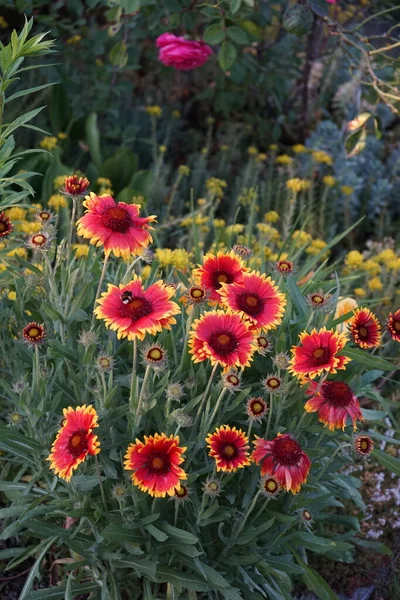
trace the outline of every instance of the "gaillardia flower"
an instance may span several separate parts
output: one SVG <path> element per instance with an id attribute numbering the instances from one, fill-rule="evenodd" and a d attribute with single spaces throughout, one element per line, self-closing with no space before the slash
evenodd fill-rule
<path id="1" fill-rule="evenodd" d="M 263 495 L 270 499 L 274 499 L 279 495 L 282 490 L 282 487 L 279 481 L 275 477 L 271 476 L 266 476 L 261 479 L 260 486 L 261 491 Z"/>
<path id="2" fill-rule="evenodd" d="M 187 448 L 179 446 L 179 437 L 171 435 L 167 437 L 165 433 L 157 434 L 153 436 L 144 436 L 144 443 L 136 438 L 136 443 L 131 443 L 127 450 L 124 465 L 125 470 L 134 471 L 131 476 L 132 481 L 141 491 L 146 492 L 151 496 L 156 497 L 174 496 L 176 488 L 180 488 L 180 481 L 188 478 L 185 472 L 179 465 L 185 460 L 182 456 Z"/>
<path id="3" fill-rule="evenodd" d="M 351 418 L 354 430 L 357 429 L 356 420 L 363 421 L 364 419 L 361 412 L 359 402 L 349 385 L 340 381 L 326 381 L 321 386 L 315 381 L 310 381 L 310 384 L 306 391 L 307 395 L 312 396 L 307 402 L 304 407 L 307 412 L 318 412 L 319 420 L 332 431 L 338 428 L 345 429 L 347 417 Z"/>
<path id="4" fill-rule="evenodd" d="M 365 458 L 370 455 L 373 450 L 374 446 L 373 440 L 367 435 L 359 434 L 361 435 L 356 435 L 353 439 L 353 449 L 358 457 Z"/>
<path id="5" fill-rule="evenodd" d="M 96 435 L 92 433 L 94 428 L 98 427 L 98 417 L 95 409 L 91 406 L 82 405 L 75 408 L 70 407 L 63 411 L 64 416 L 63 425 L 59 431 L 55 440 L 52 446 L 51 453 L 47 459 L 51 462 L 50 467 L 59 477 L 68 481 L 71 479 L 73 472 L 86 458 L 88 454 L 93 455 L 100 453 L 100 443 Z"/>
<path id="6" fill-rule="evenodd" d="M 295 494 L 300 490 L 302 484 L 306 482 L 311 465 L 310 460 L 305 452 L 301 448 L 297 441 L 289 434 L 279 434 L 274 440 L 270 441 L 257 437 L 254 443 L 255 449 L 252 454 L 252 458 L 258 465 L 261 461 L 261 475 L 267 475 L 275 477 L 282 486 L 287 490 Z"/>
<path id="7" fill-rule="evenodd" d="M 348 326 L 354 342 L 363 349 L 373 348 L 380 345 L 381 333 L 381 327 L 377 318 L 368 308 L 362 308 L 356 310 Z"/>
<path id="8" fill-rule="evenodd" d="M 64 181 L 64 187 L 62 191 L 67 194 L 71 196 L 82 196 L 87 190 L 89 186 L 89 180 L 85 177 L 78 177 L 76 174 L 71 176 L 67 176 Z"/>
<path id="9" fill-rule="evenodd" d="M 209 359 L 213 365 L 217 363 L 224 367 L 249 366 L 256 347 L 254 334 L 246 323 L 242 321 L 240 315 L 235 313 L 226 313 L 219 310 L 206 313 L 193 323 L 189 341 L 190 352 L 193 356 L 193 362 L 201 362 Z"/>
<path id="10" fill-rule="evenodd" d="M 121 256 L 126 259 L 133 255 L 141 255 L 144 248 L 153 240 L 148 230 L 153 228 L 149 224 L 155 220 L 155 215 L 139 218 L 140 205 L 134 204 L 127 204 L 122 202 L 116 203 L 112 197 L 106 194 L 98 196 L 92 192 L 83 203 L 88 210 L 78 222 L 77 233 L 97 246 L 103 246 L 105 254 L 109 255 L 112 251 L 115 256 Z"/>
<path id="11" fill-rule="evenodd" d="M 387 329 L 392 339 L 397 342 L 400 342 L 400 309 L 393 313 L 389 313 L 387 324 Z"/>
<path id="12" fill-rule="evenodd" d="M 94 311 L 97 318 L 104 320 L 107 327 L 117 332 L 117 337 L 132 340 L 136 338 L 143 340 L 147 333 L 154 335 L 165 328 L 169 330 L 176 321 L 173 316 L 181 312 L 178 305 L 169 299 L 174 295 L 175 290 L 161 281 L 155 283 L 146 289 L 144 289 L 141 278 L 136 276 L 128 285 L 113 286 L 111 283 L 98 301 L 99 306 Z"/>
<path id="13" fill-rule="evenodd" d="M 247 400 L 246 408 L 247 414 L 250 420 L 260 422 L 265 415 L 268 411 L 268 405 L 266 401 L 261 397 L 252 397 Z"/>
<path id="14" fill-rule="evenodd" d="M 274 266 L 274 270 L 285 276 L 293 274 L 294 269 L 293 262 L 286 260 L 278 260 Z"/>
<path id="15" fill-rule="evenodd" d="M 10 234 L 13 228 L 13 226 L 10 219 L 6 216 L 4 212 L 0 212 L 0 238 L 6 236 Z"/>
<path id="16" fill-rule="evenodd" d="M 217 255 L 207 254 L 204 259 L 203 265 L 193 271 L 192 275 L 194 280 L 200 285 L 210 290 L 210 300 L 216 302 L 221 303 L 220 293 L 222 284 L 243 283 L 243 275 L 247 270 L 242 260 L 232 252 L 226 253 L 218 252 Z"/>
<path id="17" fill-rule="evenodd" d="M 304 332 L 300 334 L 299 338 L 302 345 L 292 347 L 291 351 L 293 355 L 290 361 L 289 371 L 300 379 L 302 379 L 307 375 L 312 379 L 325 372 L 333 374 L 341 369 L 345 369 L 345 366 L 351 359 L 338 353 L 345 347 L 346 341 L 345 335 L 329 330 L 324 327 L 319 330 L 313 329 L 311 333 Z"/>
<path id="18" fill-rule="evenodd" d="M 256 328 L 266 331 L 276 328 L 281 322 L 286 302 L 284 294 L 280 293 L 276 285 L 272 282 L 271 278 L 257 272 L 251 272 L 243 274 L 243 279 L 241 283 L 221 284 L 220 293 L 221 301 L 234 311 L 239 313 L 245 318 L 249 319 Z"/>
<path id="19" fill-rule="evenodd" d="M 216 460 L 216 471 L 235 472 L 238 468 L 242 468 L 250 464 L 250 460 L 248 438 L 242 430 L 227 425 L 223 425 L 215 429 L 214 433 L 208 435 L 206 440 L 209 450 L 209 456 Z"/>
<path id="20" fill-rule="evenodd" d="M 31 345 L 35 345 L 43 342 L 46 336 L 45 331 L 43 324 L 39 324 L 35 322 L 31 322 L 23 328 L 22 333 L 24 339 L 27 343 Z"/>

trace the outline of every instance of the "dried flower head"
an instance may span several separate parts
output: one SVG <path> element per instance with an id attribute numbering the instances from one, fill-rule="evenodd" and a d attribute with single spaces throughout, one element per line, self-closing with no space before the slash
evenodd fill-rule
<path id="1" fill-rule="evenodd" d="M 161 345 L 157 344 L 146 344 L 142 350 L 142 354 L 143 360 L 146 365 L 150 365 L 154 370 L 160 370 L 164 369 L 167 365 L 167 353 Z"/>
<path id="2" fill-rule="evenodd" d="M 114 364 L 114 360 L 112 356 L 104 354 L 97 358 L 97 368 L 102 372 L 111 372 L 113 368 Z"/>
<path id="3" fill-rule="evenodd" d="M 183 385 L 177 382 L 176 383 L 172 383 L 167 386 L 166 391 L 166 396 L 168 400 L 178 401 L 179 402 L 184 394 L 184 390 Z"/>
<path id="4" fill-rule="evenodd" d="M 211 476 L 207 478 L 202 487 L 202 492 L 203 490 L 204 494 L 210 497 L 215 497 L 219 496 L 222 490 L 222 485 L 221 480 L 216 478 L 212 476 Z"/>
<path id="5" fill-rule="evenodd" d="M 52 236 L 47 232 L 43 231 L 30 236 L 29 237 L 26 243 L 27 247 L 34 250 L 41 250 L 43 251 L 48 249 L 52 239 Z"/>
<path id="6" fill-rule="evenodd" d="M 331 298 L 331 296 L 320 291 L 308 294 L 306 298 L 309 305 L 314 309 L 320 310 L 324 310 L 329 309 L 329 301 Z"/>
<path id="7" fill-rule="evenodd" d="M 41 210 L 35 214 L 35 216 L 36 220 L 44 224 L 48 224 L 54 220 L 54 213 L 51 212 L 47 210 Z"/>
<path id="8" fill-rule="evenodd" d="M 278 369 L 286 370 L 289 366 L 290 362 L 290 358 L 288 354 L 283 352 L 281 352 L 276 355 L 273 360 L 274 364 L 278 367 Z"/>
<path id="9" fill-rule="evenodd" d="M 175 492 L 173 496 L 171 496 L 169 500 L 181 504 L 185 502 L 189 499 L 190 491 L 190 489 L 185 485 L 181 483 L 180 484 L 180 485 L 175 488 Z"/>
<path id="10" fill-rule="evenodd" d="M 183 409 L 177 409 L 170 414 L 169 418 L 173 420 L 179 427 L 184 428 L 190 427 L 193 423 L 193 418 L 189 415 L 185 413 Z"/>
<path id="11" fill-rule="evenodd" d="M 92 330 L 82 330 L 79 335 L 77 342 L 80 344 L 85 348 L 89 348 L 88 347 L 93 344 L 97 344 L 98 340 L 98 337 L 96 333 Z"/>
<path id="12" fill-rule="evenodd" d="M 275 263 L 274 268 L 274 270 L 284 276 L 290 275 L 293 274 L 294 270 L 293 262 L 286 260 L 279 260 Z"/>
<path id="13" fill-rule="evenodd" d="M 265 390 L 269 393 L 276 394 L 280 394 L 284 391 L 284 387 L 282 379 L 278 375 L 272 374 L 268 374 L 262 381 L 262 385 Z"/>
<path id="14" fill-rule="evenodd" d="M 155 256 L 153 251 L 147 247 L 145 248 L 144 248 L 141 255 L 141 259 L 148 264 L 152 264 L 154 260 L 154 256 Z"/>
<path id="15" fill-rule="evenodd" d="M 13 226 L 10 219 L 6 216 L 4 212 L 0 212 L 0 238 L 4 237 L 10 234 L 13 228 Z"/>
<path id="16" fill-rule="evenodd" d="M 127 488 L 125 483 L 118 483 L 113 486 L 111 494 L 114 499 L 119 502 L 125 499 L 127 495 Z"/>
<path id="17" fill-rule="evenodd" d="M 257 348 L 257 352 L 262 355 L 266 355 L 268 353 L 272 350 L 272 345 L 270 341 L 266 335 L 261 333 L 256 338 Z"/>
<path id="18" fill-rule="evenodd" d="M 24 380 L 20 379 L 13 383 L 12 388 L 13 392 L 14 392 L 17 394 L 22 394 L 26 387 Z"/>
<path id="19" fill-rule="evenodd" d="M 23 423 L 23 419 L 24 419 L 23 415 L 18 412 L 14 411 L 11 411 L 7 416 L 7 420 L 10 426 L 14 428 L 20 428 Z"/>

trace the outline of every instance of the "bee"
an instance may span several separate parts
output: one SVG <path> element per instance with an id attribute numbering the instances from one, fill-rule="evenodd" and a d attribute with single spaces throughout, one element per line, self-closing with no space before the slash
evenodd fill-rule
<path id="1" fill-rule="evenodd" d="M 133 298 L 132 293 L 128 290 L 129 291 L 124 291 L 121 295 L 121 299 L 122 303 L 126 305 L 130 303 L 131 302 Z"/>

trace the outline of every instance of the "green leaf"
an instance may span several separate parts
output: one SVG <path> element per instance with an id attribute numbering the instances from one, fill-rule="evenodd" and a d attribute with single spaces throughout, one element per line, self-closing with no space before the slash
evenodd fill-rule
<path id="1" fill-rule="evenodd" d="M 383 418 L 387 415 L 386 411 L 371 410 L 369 409 L 362 408 L 361 410 L 364 418 L 369 421 L 382 421 Z"/>
<path id="2" fill-rule="evenodd" d="M 140 10 L 140 4 L 141 4 L 140 0 L 120 0 L 120 5 L 123 10 L 128 13 L 132 13 L 136 12 Z"/>
<path id="3" fill-rule="evenodd" d="M 353 360 L 358 363 L 369 369 L 378 369 L 384 371 L 389 371 L 393 370 L 393 364 L 389 363 L 384 359 L 375 355 L 370 354 L 366 351 L 345 346 L 344 354 Z"/>
<path id="4" fill-rule="evenodd" d="M 170 536 L 164 532 L 160 530 L 152 524 L 148 524 L 145 528 L 157 541 L 161 542 L 165 542 L 168 538 Z"/>
<path id="5" fill-rule="evenodd" d="M 303 318 L 308 312 L 307 304 L 305 299 L 300 290 L 293 276 L 288 276 L 286 282 L 287 288 L 289 292 L 291 298 L 298 312 L 299 316 Z"/>
<path id="6" fill-rule="evenodd" d="M 193 534 L 185 530 L 170 525 L 167 521 L 163 521 L 159 526 L 172 538 L 178 541 L 183 544 L 195 544 L 199 541 L 197 537 Z"/>
<path id="7" fill-rule="evenodd" d="M 35 562 L 30 571 L 20 595 L 18 600 L 27 600 L 28 595 L 33 585 L 34 581 L 39 574 L 40 566 L 43 559 L 51 545 L 58 539 L 55 537 L 48 540 L 39 545 L 39 549 L 42 546 L 41 550 Z"/>
<path id="8" fill-rule="evenodd" d="M 236 43 L 245 45 L 249 43 L 249 40 L 247 34 L 242 28 L 235 26 L 231 26 L 227 28 L 227 33 L 230 38 Z"/>
<path id="9" fill-rule="evenodd" d="M 102 162 L 101 158 L 100 141 L 100 133 L 97 124 L 97 114 L 93 111 L 88 117 L 86 121 L 85 126 L 86 136 L 90 152 L 93 162 L 98 169 L 100 169 Z"/>
<path id="10" fill-rule="evenodd" d="M 335 543 L 333 540 L 317 536 L 311 533 L 305 532 L 296 533 L 293 537 L 293 541 L 297 541 L 300 540 L 303 545 L 307 548 L 319 554 L 323 554 L 335 548 Z"/>
<path id="11" fill-rule="evenodd" d="M 121 543 L 126 542 L 139 543 L 143 541 L 143 536 L 139 535 L 130 529 L 116 524 L 109 524 L 101 533 L 102 537 L 109 541 Z"/>
<path id="12" fill-rule="evenodd" d="M 399 476 L 400 476 L 400 460 L 388 454 L 374 448 L 372 455 L 376 457 L 379 462 L 383 467 Z"/>
<path id="13" fill-rule="evenodd" d="M 217 23 L 212 25 L 211 25 L 205 30 L 203 38 L 206 43 L 213 45 L 221 43 L 225 38 L 225 31 L 223 27 L 222 23 Z"/>
<path id="14" fill-rule="evenodd" d="M 160 582 L 168 582 L 178 589 L 178 591 L 185 590 L 190 590 L 202 592 L 210 591 L 209 587 L 203 580 L 199 580 L 196 576 L 173 569 L 170 567 L 161 567 L 157 569 L 157 577 Z"/>
<path id="15" fill-rule="evenodd" d="M 231 11 L 233 15 L 237 13 L 241 7 L 242 1 L 243 0 L 231 0 Z"/>
<path id="16" fill-rule="evenodd" d="M 218 56 L 218 61 L 221 69 L 225 71 L 229 71 L 233 65 L 236 59 L 237 54 L 235 46 L 229 41 L 226 41 L 222 43 Z"/>
<path id="17" fill-rule="evenodd" d="M 314 592 L 320 600 L 340 600 L 336 594 L 322 577 L 301 559 L 296 552 L 295 556 L 298 563 L 304 570 L 304 574 L 302 578 L 304 582 L 310 591 Z"/>
<path id="18" fill-rule="evenodd" d="M 128 61 L 128 57 L 127 46 L 125 42 L 121 40 L 114 45 L 111 50 L 109 56 L 111 64 L 115 67 L 122 69 L 126 65 Z"/>
<path id="19" fill-rule="evenodd" d="M 64 582 L 59 585 L 44 589 L 40 589 L 29 593 L 25 600 L 60 600 L 65 599 L 66 586 Z M 95 583 L 87 582 L 88 583 L 76 584 L 72 584 L 71 589 L 72 597 L 77 598 L 82 596 L 99 590 L 99 586 Z"/>

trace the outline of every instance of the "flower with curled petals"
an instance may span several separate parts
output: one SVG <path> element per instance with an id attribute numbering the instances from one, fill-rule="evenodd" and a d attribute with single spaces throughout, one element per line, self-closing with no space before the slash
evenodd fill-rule
<path id="1" fill-rule="evenodd" d="M 387 330 L 393 341 L 400 342 L 400 309 L 393 313 L 389 313 L 387 324 Z"/>
<path id="2" fill-rule="evenodd" d="M 323 327 L 319 330 L 313 329 L 310 334 L 304 331 L 299 337 L 301 345 L 292 347 L 291 351 L 293 355 L 290 361 L 289 371 L 301 380 L 306 376 L 313 379 L 324 372 L 334 374 L 338 370 L 345 369 L 345 365 L 351 360 L 350 358 L 339 354 L 345 346 L 347 341 L 345 335 Z"/>
<path id="3" fill-rule="evenodd" d="M 220 251 L 216 255 L 208 254 L 204 257 L 203 265 L 194 270 L 192 274 L 194 280 L 200 285 L 210 291 L 210 300 L 221 304 L 221 299 L 220 292 L 223 283 L 229 284 L 236 283 L 241 284 L 243 281 L 243 274 L 248 270 L 241 259 L 233 252 L 225 253 Z"/>
<path id="4" fill-rule="evenodd" d="M 250 464 L 248 438 L 242 430 L 227 425 L 223 425 L 216 428 L 215 432 L 207 436 L 206 440 L 209 450 L 209 456 L 215 459 L 216 463 L 216 471 L 233 472 Z"/>
<path id="5" fill-rule="evenodd" d="M 218 364 L 224 367 L 249 366 L 256 348 L 254 332 L 249 327 L 247 323 L 242 321 L 240 315 L 233 313 L 227 313 L 220 310 L 206 313 L 193 323 L 189 341 L 189 352 L 193 355 L 192 360 L 197 363 L 209 359 L 213 365 Z"/>
<path id="6" fill-rule="evenodd" d="M 270 278 L 255 271 L 243 274 L 243 278 L 241 283 L 222 283 L 219 293 L 223 304 L 225 304 L 232 310 L 239 313 L 245 318 L 249 319 L 255 328 L 265 331 L 276 328 L 281 322 L 286 304 L 286 300 L 284 294 L 280 293 L 277 287 Z"/>
<path id="7" fill-rule="evenodd" d="M 375 315 L 367 308 L 360 308 L 355 311 L 354 315 L 349 324 L 348 327 L 354 342 L 363 349 L 367 349 L 377 347 L 380 345 L 381 335 L 381 327 L 379 322 Z"/>
<path id="8" fill-rule="evenodd" d="M 185 472 L 179 465 L 185 460 L 182 456 L 187 448 L 179 446 L 179 437 L 171 435 L 167 437 L 165 433 L 159 434 L 152 436 L 144 436 L 144 443 L 138 439 L 128 447 L 125 457 L 124 468 L 129 471 L 133 471 L 131 478 L 134 485 L 151 496 L 158 498 L 175 495 L 176 488 L 180 488 L 180 481 L 188 478 Z"/>
<path id="9" fill-rule="evenodd" d="M 149 225 L 156 219 L 154 215 L 147 217 L 139 218 L 140 205 L 121 202 L 116 203 L 110 195 L 105 194 L 98 196 L 92 192 L 83 203 L 87 210 L 77 223 L 77 232 L 79 236 L 89 239 L 90 243 L 98 246 L 103 246 L 105 254 L 109 255 L 112 251 L 116 257 L 120 256 L 127 259 L 132 255 L 141 255 L 143 251 L 152 240 L 149 230 L 153 228 Z"/>
<path id="10" fill-rule="evenodd" d="M 164 329 L 170 329 L 172 324 L 176 323 L 174 316 L 180 312 L 179 306 L 169 299 L 174 295 L 175 291 L 171 286 L 164 284 L 161 280 L 144 289 L 141 278 L 137 276 L 127 285 L 120 284 L 119 287 L 109 284 L 107 291 L 103 293 L 94 312 L 97 318 L 104 320 L 107 327 L 117 332 L 118 339 L 125 338 L 132 340 L 136 338 L 143 340 L 147 333 L 154 335 Z"/>
<path id="11" fill-rule="evenodd" d="M 295 439 L 289 434 L 278 434 L 277 437 L 270 441 L 264 439 L 256 436 L 254 444 L 255 448 L 252 454 L 252 458 L 258 465 L 261 461 L 261 476 L 272 475 L 286 490 L 295 494 L 300 491 L 302 484 L 306 482 L 311 465 L 311 461 Z"/>
<path id="12" fill-rule="evenodd" d="M 311 397 L 307 402 L 304 407 L 307 412 L 318 412 L 319 420 L 332 431 L 338 428 L 345 429 L 347 417 L 351 418 L 354 430 L 358 429 L 355 422 L 364 420 L 360 407 L 359 402 L 349 385 L 340 381 L 325 381 L 321 385 L 315 381 L 310 381 L 306 393 Z"/>
<path id="13" fill-rule="evenodd" d="M 166 32 L 157 38 L 156 44 L 159 49 L 159 60 L 166 66 L 171 66 L 176 69 L 185 71 L 195 69 L 205 64 L 213 53 L 211 48 L 205 43 L 201 41 L 188 40 L 183 37 Z"/>
<path id="14" fill-rule="evenodd" d="M 82 405 L 75 408 L 70 407 L 63 411 L 64 416 L 63 423 L 52 446 L 51 453 L 47 459 L 51 462 L 50 467 L 59 477 L 68 481 L 71 479 L 74 470 L 85 460 L 88 455 L 94 455 L 100 453 L 100 443 L 96 435 L 92 433 L 94 428 L 98 427 L 98 418 L 97 413 L 93 406 Z"/>
<path id="15" fill-rule="evenodd" d="M 4 212 L 0 212 L 0 238 L 9 235 L 13 229 L 13 225 L 11 222 L 10 218 L 8 218 Z"/>

